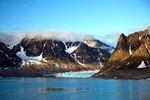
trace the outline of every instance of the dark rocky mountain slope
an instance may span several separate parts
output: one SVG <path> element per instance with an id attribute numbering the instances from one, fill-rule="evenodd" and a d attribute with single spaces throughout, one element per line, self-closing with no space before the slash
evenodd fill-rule
<path id="1" fill-rule="evenodd" d="M 91 70 L 96 70 L 102 68 L 104 64 L 105 64 L 111 53 L 111 52 L 114 48 L 104 43 L 94 39 L 79 41 L 62 41 L 50 39 L 40 39 L 35 37 L 31 38 L 25 37 L 21 42 L 16 45 L 11 49 L 7 48 L 6 44 L 1 43 L 0 50 L 0 69 L 1 67 L 0 74 L 2 76 L 43 76 L 46 74 L 48 74 L 60 72 L 72 71 Z"/>
<path id="2" fill-rule="evenodd" d="M 0 68 L 3 69 L 7 68 L 5 69 L 10 68 L 19 68 L 21 64 L 22 63 L 20 58 L 8 48 L 7 47 L 4 43 L 0 42 Z"/>

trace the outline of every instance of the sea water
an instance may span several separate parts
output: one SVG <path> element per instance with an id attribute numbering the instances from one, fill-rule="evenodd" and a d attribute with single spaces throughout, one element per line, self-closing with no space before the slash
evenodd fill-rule
<path id="1" fill-rule="evenodd" d="M 70 79 L 62 78 L 22 78 L 12 77 L 14 78 L 1 77 L 0 80 L 0 100 L 150 100 L 150 80 L 109 80 L 99 79 L 85 78 L 87 79 L 81 78 L 68 78 Z"/>

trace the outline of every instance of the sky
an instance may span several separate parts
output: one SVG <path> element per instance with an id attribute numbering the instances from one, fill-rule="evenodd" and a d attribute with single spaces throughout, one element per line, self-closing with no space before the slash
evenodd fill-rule
<path id="1" fill-rule="evenodd" d="M 123 33 L 127 34 L 131 32 L 150 25 L 150 0 L 0 0 L 0 32 L 6 33 L 13 32 L 29 31 L 48 30 L 55 30 L 71 32 L 80 32 L 92 34 L 93 36 L 101 38 L 101 36 L 112 36 L 119 33 Z"/>

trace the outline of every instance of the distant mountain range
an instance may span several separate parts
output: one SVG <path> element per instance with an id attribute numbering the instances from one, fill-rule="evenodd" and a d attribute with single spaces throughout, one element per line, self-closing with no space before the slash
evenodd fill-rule
<path id="1" fill-rule="evenodd" d="M 47 39 L 32 37 L 25 37 L 16 45 L 11 46 L 3 43 L 4 42 L 0 42 L 0 76 L 43 76 L 47 74 L 62 72 L 74 71 L 93 70 L 98 70 L 102 68 L 108 59 L 111 53 L 113 52 L 114 48 L 98 40 L 93 38 L 87 39 L 85 39 L 81 41 L 64 41 L 52 39 Z"/>
<path id="2" fill-rule="evenodd" d="M 93 75 L 93 77 L 100 78 L 107 78 L 124 79 L 143 79 L 150 78 L 150 27 L 149 27 L 143 31 L 136 32 L 128 35 L 128 36 L 123 35 L 125 34 L 121 34 L 118 40 L 118 42 L 116 48 L 112 54 L 103 68 L 97 73 Z"/>
<path id="3" fill-rule="evenodd" d="M 14 45 L 8 45 L 0 41 L 0 76 L 30 76 L 34 77 L 41 76 L 57 76 L 64 75 L 65 77 L 68 75 L 73 74 L 72 77 L 78 73 L 74 73 L 55 74 L 60 73 L 73 71 L 74 72 L 81 71 L 81 73 L 84 77 L 92 75 L 92 72 L 97 72 L 91 77 L 98 78 L 103 78 L 126 79 L 145 79 L 150 78 L 150 26 L 147 29 L 129 34 L 130 35 L 126 36 L 122 33 L 118 39 L 117 45 L 115 49 L 111 46 L 94 38 L 86 38 L 82 40 L 74 41 L 68 41 L 60 40 L 49 38 L 40 38 L 40 36 L 27 36 L 22 39 L 18 44 Z M 86 71 L 91 73 L 83 75 Z M 92 69 L 94 71 L 88 71 Z"/>

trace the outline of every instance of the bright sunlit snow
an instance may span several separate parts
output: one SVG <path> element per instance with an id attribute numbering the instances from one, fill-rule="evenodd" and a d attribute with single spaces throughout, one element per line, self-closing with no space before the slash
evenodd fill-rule
<path id="1" fill-rule="evenodd" d="M 30 61 L 31 63 L 40 64 L 43 59 L 42 56 L 42 52 L 40 56 L 32 57 L 28 57 L 24 51 L 22 46 L 21 48 L 21 51 L 16 53 L 17 56 L 23 60 L 23 63 L 24 65 L 24 61 Z"/>
<path id="2" fill-rule="evenodd" d="M 139 40 L 141 40 L 142 36 L 141 37 L 140 35 Z"/>
<path id="3" fill-rule="evenodd" d="M 83 66 L 86 66 L 78 60 L 76 54 L 74 52 L 73 56 L 75 57 L 72 57 L 77 63 Z"/>
<path id="4" fill-rule="evenodd" d="M 42 52 L 40 56 L 32 57 L 28 57 L 24 51 L 22 46 L 21 48 L 21 51 L 16 53 L 16 55 L 22 59 L 23 60 L 34 60 L 41 61 L 42 59 Z"/>
<path id="5" fill-rule="evenodd" d="M 146 49 L 148 49 L 148 46 L 145 44 Z"/>
<path id="6" fill-rule="evenodd" d="M 132 55 L 131 46 L 129 48 L 129 54 Z"/>
<path id="7" fill-rule="evenodd" d="M 90 47 L 95 47 L 97 43 L 96 42 L 88 41 L 89 40 L 85 41 L 87 40 L 82 41 Z"/>
<path id="8" fill-rule="evenodd" d="M 75 46 L 68 48 L 65 50 L 67 53 L 71 53 L 77 49 L 78 47 L 79 46 Z"/>
<path id="9" fill-rule="evenodd" d="M 138 68 L 146 68 L 146 66 L 143 60 L 140 65 L 139 64 Z"/>

